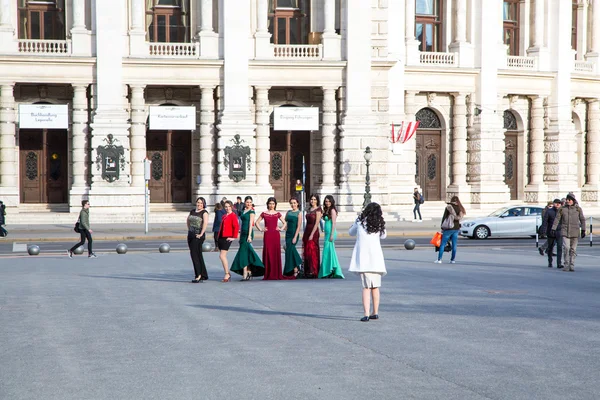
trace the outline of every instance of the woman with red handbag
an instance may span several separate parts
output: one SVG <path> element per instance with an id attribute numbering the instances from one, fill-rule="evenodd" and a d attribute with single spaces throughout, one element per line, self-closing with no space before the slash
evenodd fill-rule
<path id="1" fill-rule="evenodd" d="M 437 259 L 434 263 L 441 263 L 442 258 L 444 251 L 447 242 L 451 239 L 452 247 L 451 259 L 450 263 L 454 264 L 455 262 L 457 242 L 460 225 L 460 220 L 467 214 L 462 204 L 457 196 L 453 196 L 445 209 L 442 219 L 441 230 L 442 228 L 442 236 Z"/>

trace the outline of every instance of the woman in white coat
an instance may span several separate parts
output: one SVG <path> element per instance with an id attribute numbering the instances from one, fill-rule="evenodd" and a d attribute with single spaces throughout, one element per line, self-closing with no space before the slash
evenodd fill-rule
<path id="1" fill-rule="evenodd" d="M 357 237 L 356 243 L 353 252 L 349 270 L 356 273 L 360 276 L 363 288 L 362 293 L 362 299 L 364 311 L 364 317 L 360 320 L 365 323 L 371 319 L 379 319 L 378 312 L 380 297 L 379 288 L 381 285 L 381 277 L 387 273 L 383 253 L 381 248 L 380 239 L 386 238 L 385 222 L 382 216 L 382 211 L 380 205 L 376 203 L 370 203 L 365 208 L 349 230 L 349 235 Z M 370 309 L 371 297 L 373 301 L 373 314 L 370 313 Z"/>

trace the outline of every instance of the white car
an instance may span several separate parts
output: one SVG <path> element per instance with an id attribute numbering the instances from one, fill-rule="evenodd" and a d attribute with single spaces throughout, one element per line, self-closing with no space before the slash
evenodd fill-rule
<path id="1" fill-rule="evenodd" d="M 534 237 L 538 228 L 542 223 L 542 207 L 536 206 L 523 205 L 506 207 L 497 210 L 486 217 L 482 217 L 461 222 L 460 235 L 476 239 L 485 239 L 491 236 L 496 237 L 505 237 L 510 236 L 514 237 L 525 236 L 530 236 Z"/>

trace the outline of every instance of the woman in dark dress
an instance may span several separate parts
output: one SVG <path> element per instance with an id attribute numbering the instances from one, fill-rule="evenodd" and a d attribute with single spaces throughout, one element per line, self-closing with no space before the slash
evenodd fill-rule
<path id="1" fill-rule="evenodd" d="M 203 257 L 202 246 L 205 240 L 205 234 L 208 223 L 208 213 L 205 208 L 206 204 L 204 197 L 198 197 L 196 201 L 196 208 L 190 212 L 187 219 L 188 235 L 187 240 L 190 251 L 191 258 L 193 262 L 195 274 L 195 279 L 190 282 L 194 283 L 198 283 L 208 279 L 207 271 Z"/>
<path id="2" fill-rule="evenodd" d="M 227 253 L 232 242 L 238 237 L 239 229 L 239 225 L 237 216 L 235 212 L 233 212 L 233 203 L 227 199 L 224 206 L 226 214 L 223 217 L 220 228 L 218 237 L 218 241 L 220 253 L 219 257 L 222 263 L 225 275 L 221 282 L 229 282 L 231 278 L 231 275 L 229 271 L 227 257 Z"/>
<path id="3" fill-rule="evenodd" d="M 242 281 L 247 281 L 251 279 L 255 276 L 264 276 L 264 265 L 254 250 L 252 245 L 255 214 L 251 196 L 246 196 L 244 203 L 245 207 L 239 216 L 241 223 L 240 246 L 230 269 L 232 272 L 243 275 Z"/>
<path id="4" fill-rule="evenodd" d="M 310 198 L 310 207 L 306 215 L 306 224 L 303 237 L 303 249 L 304 273 L 306 278 L 317 278 L 319 273 L 320 258 L 319 239 L 319 233 L 318 229 L 322 215 L 322 211 L 320 207 L 320 201 L 317 195 L 313 194 Z"/>
<path id="5" fill-rule="evenodd" d="M 286 224 L 281 213 L 276 211 L 276 198 L 270 197 L 267 201 L 267 206 L 268 210 L 260 215 L 255 224 L 259 231 L 264 231 L 263 260 L 265 271 L 263 280 L 275 280 L 292 279 L 295 277 L 285 277 L 282 273 L 282 268 L 280 236 L 280 231 L 285 230 Z M 264 218 L 264 229 L 261 230 L 259 224 Z M 283 222 L 283 228 L 278 226 L 279 221 Z"/>
<path id="6" fill-rule="evenodd" d="M 302 259 L 300 256 L 296 247 L 299 238 L 300 228 L 300 217 L 301 213 L 298 207 L 298 201 L 294 196 L 290 200 L 291 209 L 287 212 L 285 217 L 286 225 L 286 230 L 285 241 L 286 245 L 285 250 L 285 261 L 283 274 L 286 276 L 297 276 L 300 267 L 302 263 Z"/>
<path id="7" fill-rule="evenodd" d="M 214 209 L 215 214 L 213 222 L 212 229 L 215 247 L 215 251 L 219 251 L 219 247 L 218 240 L 221 223 L 223 217 L 226 213 L 221 203 L 216 203 Z"/>

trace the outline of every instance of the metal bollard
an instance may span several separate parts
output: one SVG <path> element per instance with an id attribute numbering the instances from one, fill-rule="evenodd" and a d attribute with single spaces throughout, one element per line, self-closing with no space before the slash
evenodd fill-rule
<path id="1" fill-rule="evenodd" d="M 538 221 L 538 217 L 536 214 L 536 221 L 535 223 L 536 227 L 535 232 L 536 232 L 535 236 L 536 244 L 536 248 L 539 248 L 539 228 Z"/>

